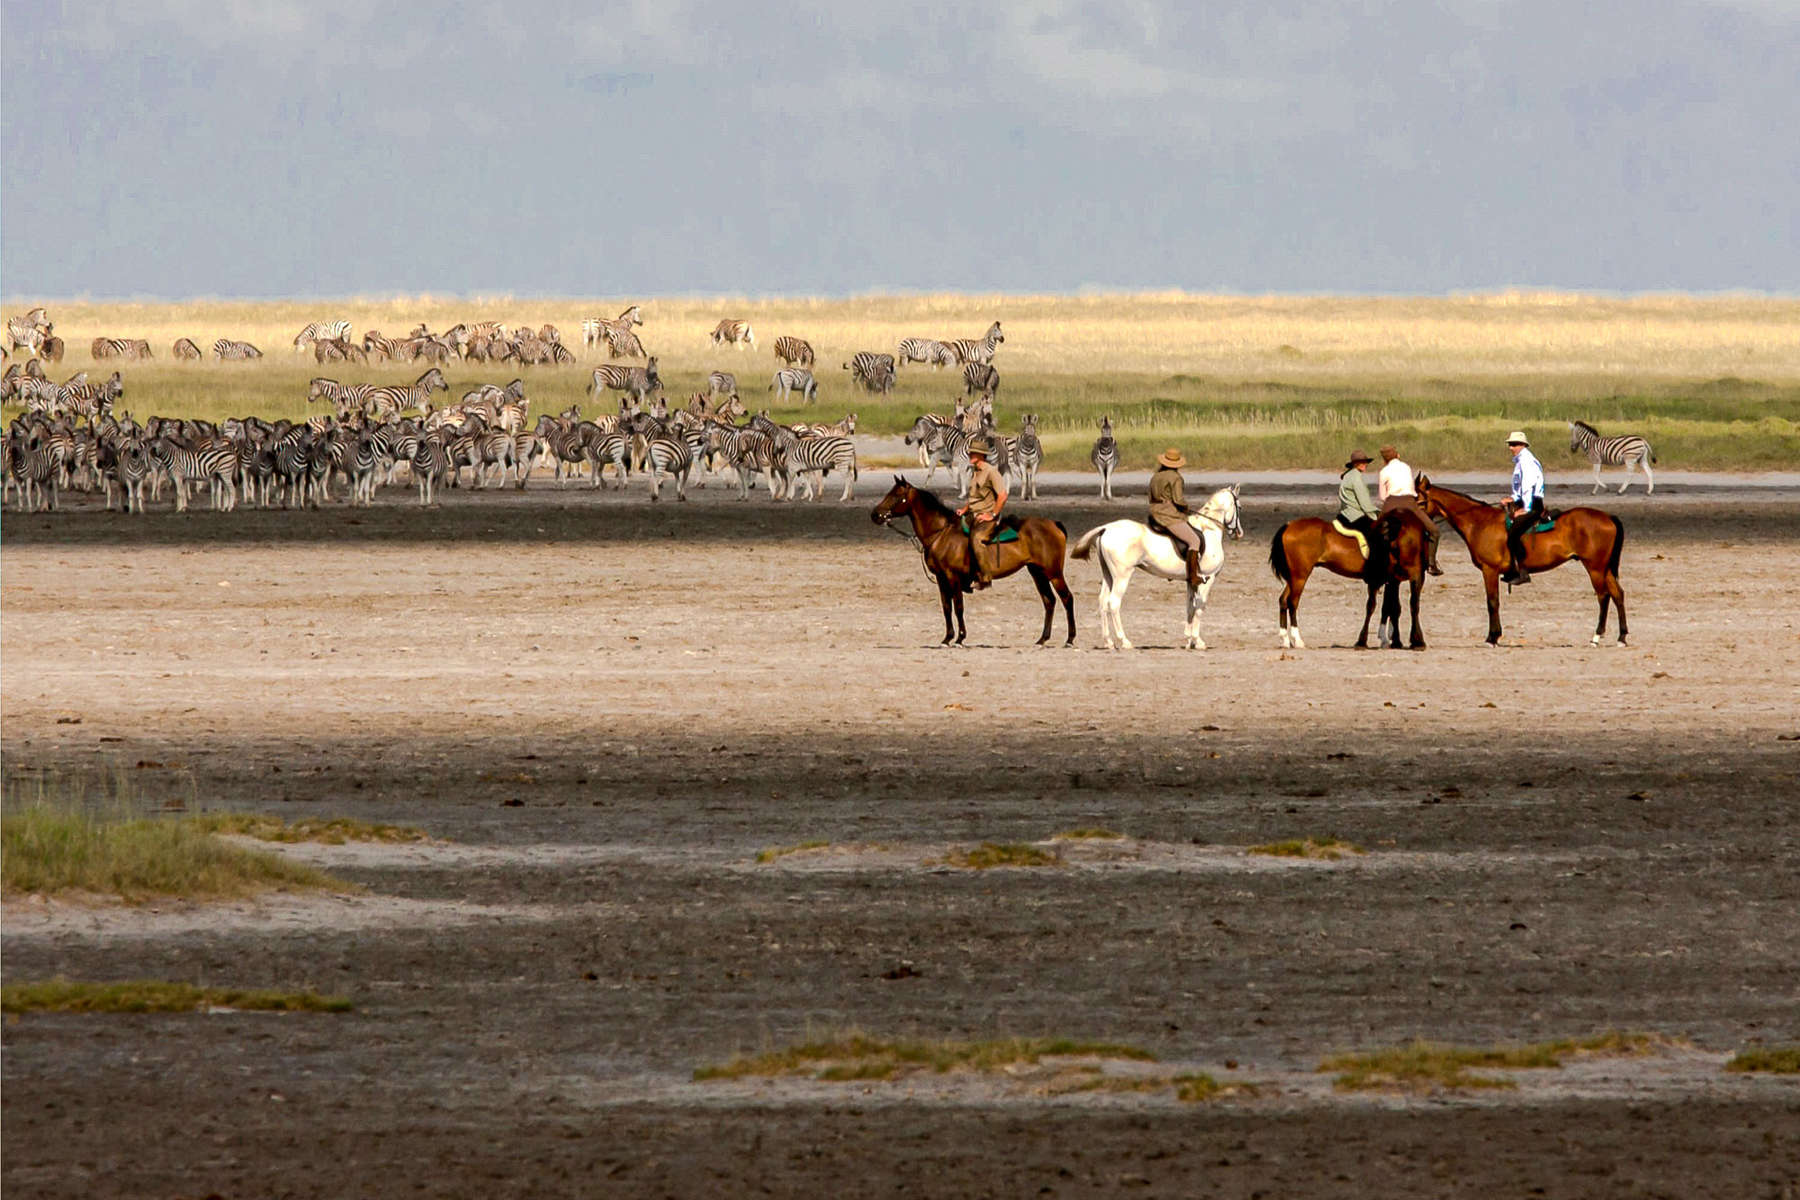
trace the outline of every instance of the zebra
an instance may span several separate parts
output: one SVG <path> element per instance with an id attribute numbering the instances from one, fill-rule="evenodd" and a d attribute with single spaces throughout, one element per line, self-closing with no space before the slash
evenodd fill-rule
<path id="1" fill-rule="evenodd" d="M 200 361 L 203 356 L 198 346 L 193 340 L 184 337 L 176 340 L 172 348 L 172 354 L 175 359 L 181 361 Z"/>
<path id="2" fill-rule="evenodd" d="M 712 371 L 708 377 L 709 396 L 725 395 L 735 399 L 738 395 L 738 383 L 734 373 L 722 371 Z"/>
<path id="3" fill-rule="evenodd" d="M 5 470 L 15 486 L 15 511 L 58 511 L 58 483 L 63 463 L 59 450 L 51 445 L 42 426 L 27 427 L 17 420 L 9 432 L 9 452 Z"/>
<path id="4" fill-rule="evenodd" d="M 365 407 L 380 418 L 411 408 L 423 408 L 434 391 L 441 390 L 448 392 L 450 388 L 438 367 L 432 367 L 419 376 L 412 385 L 391 385 L 371 388 L 364 400 Z"/>
<path id="5" fill-rule="evenodd" d="M 722 319 L 712 331 L 710 337 L 714 347 L 728 342 L 740 350 L 746 345 L 754 350 L 756 341 L 753 329 L 749 322 L 732 319 Z"/>
<path id="6" fill-rule="evenodd" d="M 52 334 L 53 325 L 48 318 L 46 308 L 37 307 L 22 316 L 7 318 L 8 350 L 14 350 L 24 347 L 32 356 L 39 353 L 44 339 Z"/>
<path id="7" fill-rule="evenodd" d="M 1584 453 L 1594 468 L 1594 494 L 1602 491 L 1601 472 L 1603 466 L 1624 465 L 1625 479 L 1618 492 L 1622 495 L 1629 486 L 1631 474 L 1635 467 L 1641 466 L 1646 476 L 1647 484 L 1646 494 L 1653 494 L 1654 483 L 1651 465 L 1657 461 L 1654 451 L 1646 439 L 1636 434 L 1602 437 L 1594 426 L 1582 421 L 1569 421 L 1571 453 Z"/>
<path id="8" fill-rule="evenodd" d="M 949 344 L 958 362 L 965 364 L 972 363 L 991 363 L 997 345 L 1005 341 L 1001 329 L 1001 323 L 997 320 L 992 323 L 984 337 L 980 339 L 962 339 L 952 340 Z"/>
<path id="9" fill-rule="evenodd" d="M 445 431 L 439 430 L 420 436 L 411 458 L 411 474 L 418 488 L 420 507 L 433 504 L 435 489 L 452 469 Z"/>
<path id="10" fill-rule="evenodd" d="M 608 326 L 604 332 L 608 348 L 608 358 L 647 358 L 647 353 L 641 341 L 635 332 L 628 328 L 619 328 Z"/>
<path id="11" fill-rule="evenodd" d="M 585 317 L 582 321 L 583 344 L 584 352 L 597 346 L 603 338 L 601 319 L 594 317 Z"/>
<path id="12" fill-rule="evenodd" d="M 313 342 L 315 361 L 320 364 L 330 361 L 337 361 L 366 363 L 369 357 L 360 344 L 342 339 L 332 338 L 320 338 Z"/>
<path id="13" fill-rule="evenodd" d="M 39 353 L 43 359 L 51 363 L 60 363 L 64 357 L 66 348 L 64 339 L 46 332 L 39 347 Z"/>
<path id="14" fill-rule="evenodd" d="M 307 397 L 307 404 L 318 402 L 334 404 L 341 415 L 351 411 L 365 412 L 369 405 L 369 396 L 375 389 L 375 385 L 367 383 L 345 385 L 327 377 L 316 377 L 311 380 Z"/>
<path id="15" fill-rule="evenodd" d="M 940 340 L 920 337 L 907 337 L 899 341 L 895 357 L 899 366 L 915 362 L 927 364 L 935 369 L 955 364 L 956 356 L 950 346 Z"/>
<path id="16" fill-rule="evenodd" d="M 891 392 L 894 383 L 896 368 L 894 356 L 864 350 L 855 354 L 850 361 L 843 364 L 843 368 L 851 373 L 851 378 L 869 392 L 885 394 Z"/>
<path id="17" fill-rule="evenodd" d="M 645 366 L 641 367 L 606 364 L 595 367 L 588 393 L 597 397 L 605 390 L 617 390 L 641 402 L 646 401 L 651 393 L 662 389 L 662 384 L 658 372 L 658 359 L 653 356 L 647 359 Z"/>
<path id="18" fill-rule="evenodd" d="M 232 511 L 236 506 L 236 490 L 232 479 L 239 468 L 235 449 L 225 445 L 210 444 L 194 447 L 185 446 L 166 434 L 156 442 L 162 458 L 168 466 L 176 497 L 176 512 L 185 512 L 187 508 L 187 485 L 205 482 L 209 485 L 211 506 L 214 511 Z"/>
<path id="19" fill-rule="evenodd" d="M 777 392 L 776 401 L 780 403 L 786 400 L 792 391 L 797 390 L 801 393 L 804 401 L 809 404 L 815 402 L 817 395 L 817 382 L 810 370 L 794 367 L 786 367 L 776 372 L 769 389 Z"/>
<path id="20" fill-rule="evenodd" d="M 110 453 L 111 470 L 105 480 L 107 509 L 111 510 L 113 481 L 116 479 L 122 493 L 122 502 L 125 513 L 144 514 L 144 484 L 154 476 L 156 467 L 143 440 L 137 437 L 126 437 Z"/>
<path id="21" fill-rule="evenodd" d="M 303 327 L 293 340 L 294 353 L 299 353 L 309 344 L 324 340 L 347 340 L 351 325 L 347 319 L 323 322 L 313 322 Z"/>
<path id="22" fill-rule="evenodd" d="M 848 438 L 829 435 L 797 439 L 785 447 L 787 468 L 790 473 L 805 477 L 809 501 L 822 497 L 825 474 L 834 468 L 844 472 L 845 482 L 840 502 L 853 500 L 858 471 L 854 445 Z M 790 485 L 787 498 L 793 499 L 793 490 Z"/>
<path id="23" fill-rule="evenodd" d="M 1112 487 L 1112 477 L 1120 462 L 1120 452 L 1114 436 L 1110 415 L 1102 419 L 1100 435 L 1094 443 L 1090 453 L 1090 461 L 1101 476 L 1100 497 L 1109 500 L 1114 499 Z"/>
<path id="24" fill-rule="evenodd" d="M 122 398 L 124 390 L 121 373 L 116 370 L 108 380 L 101 384 L 91 384 L 73 379 L 59 387 L 58 402 L 62 408 L 79 416 L 101 418 L 108 416 L 116 402 Z"/>
<path id="25" fill-rule="evenodd" d="M 1000 373 L 990 362 L 969 362 L 964 366 L 965 395 L 974 395 L 979 393 L 983 399 L 992 402 L 1000 386 Z"/>
<path id="26" fill-rule="evenodd" d="M 650 476 L 651 500 L 659 501 L 660 479 L 663 473 L 671 474 L 677 485 L 677 500 L 686 501 L 685 489 L 693 461 L 693 454 L 686 440 L 673 434 L 664 433 L 651 436 L 646 446 L 645 463 Z"/>
<path id="27" fill-rule="evenodd" d="M 377 330 L 367 330 L 362 343 L 365 353 L 372 358 L 378 358 L 389 361 L 411 357 L 411 342 L 407 339 L 393 339 L 385 337 Z"/>
<path id="28" fill-rule="evenodd" d="M 220 362 L 231 361 L 247 361 L 263 357 L 262 352 L 250 343 L 220 337 L 213 345 L 213 352 L 216 360 Z"/>
<path id="29" fill-rule="evenodd" d="M 1022 419 L 1021 431 L 1014 443 L 1012 464 L 1019 481 L 1020 499 L 1037 499 L 1037 475 L 1043 460 L 1042 446 L 1037 435 L 1037 418 L 1035 414 L 1025 414 Z"/>
<path id="30" fill-rule="evenodd" d="M 114 358 L 123 358 L 128 360 L 147 359 L 151 357 L 148 341 L 140 339 L 125 339 L 98 337 L 90 343 L 90 356 L 97 361 Z"/>
<path id="31" fill-rule="evenodd" d="M 788 365 L 809 368 L 815 364 L 815 355 L 812 347 L 806 340 L 793 336 L 781 336 L 776 339 L 773 345 L 774 355 Z"/>

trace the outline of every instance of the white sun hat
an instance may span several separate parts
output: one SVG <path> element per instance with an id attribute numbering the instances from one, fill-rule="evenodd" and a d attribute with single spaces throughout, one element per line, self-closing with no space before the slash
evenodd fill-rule
<path id="1" fill-rule="evenodd" d="M 1517 444 L 1530 445 L 1529 440 L 1523 431 L 1516 430 L 1508 435 L 1507 442 L 1508 445 Z"/>

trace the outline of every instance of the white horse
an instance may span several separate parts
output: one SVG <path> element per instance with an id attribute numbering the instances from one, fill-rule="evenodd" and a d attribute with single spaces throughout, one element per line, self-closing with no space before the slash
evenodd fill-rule
<path id="1" fill-rule="evenodd" d="M 1069 549 L 1071 558 L 1086 559 L 1097 544 L 1102 580 L 1099 601 L 1101 629 L 1107 648 L 1132 649 L 1122 625 L 1121 606 L 1134 570 L 1140 569 L 1159 578 L 1186 581 L 1186 558 L 1173 539 L 1133 520 L 1118 520 L 1088 531 Z M 1199 533 L 1203 547 L 1198 585 L 1188 588 L 1184 646 L 1189 649 L 1206 649 L 1200 634 L 1200 622 L 1211 587 L 1224 562 L 1226 538 L 1239 539 L 1243 535 L 1238 506 L 1239 484 L 1215 492 L 1200 509 L 1188 515 L 1188 522 Z"/>

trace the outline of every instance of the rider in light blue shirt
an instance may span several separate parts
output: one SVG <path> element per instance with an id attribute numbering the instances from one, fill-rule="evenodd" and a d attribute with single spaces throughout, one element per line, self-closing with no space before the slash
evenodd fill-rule
<path id="1" fill-rule="evenodd" d="M 1527 553 L 1523 545 L 1523 537 L 1543 519 L 1545 483 L 1542 465 L 1529 448 L 1529 441 L 1523 431 L 1515 431 L 1508 436 L 1508 444 L 1514 456 L 1511 496 L 1507 522 L 1508 543 L 1511 555 L 1511 568 L 1501 577 L 1504 581 L 1515 584 L 1530 583 L 1530 574 L 1526 565 Z"/>

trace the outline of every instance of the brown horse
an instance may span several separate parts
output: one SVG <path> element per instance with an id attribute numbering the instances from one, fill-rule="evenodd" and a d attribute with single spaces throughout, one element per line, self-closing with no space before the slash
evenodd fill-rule
<path id="1" fill-rule="evenodd" d="M 907 517 L 924 556 L 926 570 L 938 586 L 946 628 L 943 644 L 964 643 L 966 636 L 962 597 L 974 575 L 969 539 L 962 531 L 961 518 L 932 493 L 912 486 L 898 475 L 893 486 L 871 513 L 873 521 L 885 527 L 896 517 Z M 1051 636 L 1056 599 L 1060 598 L 1067 613 L 1068 635 L 1066 644 L 1073 645 L 1075 637 L 1073 598 L 1063 576 L 1067 536 L 1062 522 L 1028 517 L 1017 524 L 1018 540 L 989 545 L 990 577 L 997 579 L 1026 568 L 1037 586 L 1044 608 L 1044 628 L 1037 644 L 1042 646 Z"/>
<path id="2" fill-rule="evenodd" d="M 1278 601 L 1278 622 L 1284 648 L 1304 648 L 1297 622 L 1297 607 L 1313 569 L 1321 567 L 1339 575 L 1364 581 L 1368 590 L 1364 621 L 1355 646 L 1364 650 L 1378 592 L 1385 590 L 1378 644 L 1398 649 L 1399 581 L 1410 581 L 1411 649 L 1426 649 L 1419 620 L 1420 595 L 1424 578 L 1423 534 L 1416 523 L 1392 512 L 1382 517 L 1377 525 L 1387 546 L 1386 561 L 1369 565 L 1355 540 L 1337 531 L 1329 519 L 1304 518 L 1286 523 L 1277 530 L 1271 544 L 1270 567 L 1283 586 Z"/>
<path id="3" fill-rule="evenodd" d="M 1524 535 L 1527 569 L 1534 573 L 1549 570 L 1575 558 L 1581 561 L 1588 572 L 1599 603 L 1599 619 L 1591 644 L 1598 646 L 1606 629 L 1609 600 L 1618 607 L 1618 644 L 1626 645 L 1628 633 L 1624 592 L 1618 574 L 1624 539 L 1624 526 L 1617 517 L 1596 508 L 1576 507 L 1557 514 L 1552 530 Z M 1499 574 L 1511 564 L 1503 508 L 1432 483 L 1422 474 L 1416 479 L 1420 502 L 1431 516 L 1446 518 L 1468 546 L 1473 563 L 1481 570 L 1485 587 L 1489 622 L 1488 644 L 1496 644 L 1501 636 L 1498 590 Z"/>

